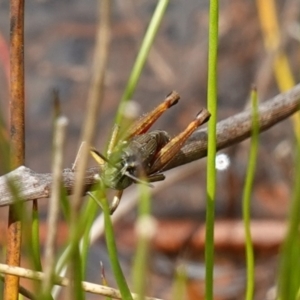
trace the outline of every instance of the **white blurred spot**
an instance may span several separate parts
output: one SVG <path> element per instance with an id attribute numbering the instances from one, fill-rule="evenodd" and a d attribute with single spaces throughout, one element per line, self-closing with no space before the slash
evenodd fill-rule
<path id="1" fill-rule="evenodd" d="M 141 108 L 139 103 L 135 101 L 131 100 L 132 101 L 127 102 L 125 108 L 123 112 L 124 117 L 130 119 L 136 119 L 140 114 Z"/>
<path id="2" fill-rule="evenodd" d="M 216 162 L 216 169 L 220 171 L 224 171 L 225 170 L 229 167 L 230 163 L 230 159 L 229 159 L 228 155 L 221 153 L 222 154 L 217 154 L 215 164 Z"/>
<path id="3" fill-rule="evenodd" d="M 287 140 L 283 140 L 275 147 L 274 152 L 275 155 L 277 159 L 283 159 L 292 155 L 292 147 L 291 143 Z"/>

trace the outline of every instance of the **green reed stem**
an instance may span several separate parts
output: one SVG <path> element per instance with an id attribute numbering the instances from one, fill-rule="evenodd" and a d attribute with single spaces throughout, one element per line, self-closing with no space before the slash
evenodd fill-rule
<path id="1" fill-rule="evenodd" d="M 41 257 L 40 253 L 41 253 L 40 245 L 39 230 L 39 214 L 37 206 L 37 202 L 33 204 L 32 213 L 32 217 L 31 236 L 31 241 L 32 247 L 31 247 L 33 263 L 34 263 L 34 267 L 36 271 L 42 271 Z"/>
<path id="2" fill-rule="evenodd" d="M 98 206 L 96 202 L 93 199 L 89 198 L 87 202 L 86 210 L 87 214 L 86 213 L 87 217 L 86 222 L 84 229 L 84 233 L 80 241 L 80 249 L 82 264 L 82 274 L 83 278 L 85 277 L 87 260 L 88 260 L 88 253 L 90 246 L 90 231 L 96 216 L 98 210 Z"/>
<path id="3" fill-rule="evenodd" d="M 219 5 L 218 0 L 210 0 L 209 25 L 208 68 L 208 86 L 207 105 L 208 109 L 211 114 L 211 117 L 208 123 L 208 144 L 207 167 L 207 187 L 206 210 L 206 232 L 205 253 L 206 275 L 206 287 L 205 296 L 207 300 L 213 300 L 213 278 L 214 256 L 214 229 L 215 207 L 216 181 L 216 170 L 215 166 L 216 150 L 216 134 L 217 112 L 217 74 L 218 42 L 218 21 Z"/>
<path id="4" fill-rule="evenodd" d="M 113 227 L 108 202 L 104 194 L 103 194 L 98 198 L 94 198 L 101 207 L 103 211 L 104 216 L 105 234 L 106 242 L 109 258 L 114 276 L 118 286 L 120 292 L 123 300 L 133 300 L 132 296 L 121 268 L 118 256 Z M 103 189 L 100 185 L 100 190 L 98 191 L 103 191 Z"/>
<path id="5" fill-rule="evenodd" d="M 169 2 L 169 0 L 159 0 L 154 13 L 149 24 L 148 28 L 143 40 L 133 67 L 128 81 L 124 92 L 122 96 L 118 111 L 115 120 L 115 124 L 120 124 L 122 118 L 122 114 L 127 101 L 131 99 L 134 92 L 147 58 L 150 50 L 155 38 L 164 15 Z"/>
<path id="6" fill-rule="evenodd" d="M 299 141 L 296 146 L 295 179 L 293 192 L 289 215 L 289 219 L 287 234 L 283 245 L 281 251 L 281 259 L 279 273 L 279 284 L 278 291 L 279 299 L 295 299 L 300 300 L 300 262 L 299 258 L 300 248 L 300 237 L 299 233 L 300 219 L 300 186 L 299 182 L 300 178 L 300 146 Z"/>
<path id="7" fill-rule="evenodd" d="M 135 291 L 138 295 L 138 299 L 144 299 L 146 291 L 147 278 L 148 266 L 150 251 L 150 243 L 152 238 L 155 231 L 155 224 L 152 217 L 150 216 L 151 212 L 151 194 L 149 188 L 143 185 L 139 185 L 140 197 L 139 205 L 138 210 L 139 215 L 136 224 L 136 230 L 138 238 L 137 247 L 134 259 L 132 274 L 133 282 L 133 286 Z"/>
<path id="8" fill-rule="evenodd" d="M 246 245 L 246 254 L 247 276 L 246 291 L 246 295 L 245 299 L 249 300 L 253 299 L 254 291 L 254 257 L 253 246 L 251 236 L 251 224 L 250 226 L 251 217 L 250 213 L 251 209 L 251 197 L 254 177 L 256 166 L 258 146 L 259 128 L 258 105 L 257 96 L 257 92 L 254 88 L 251 93 L 252 113 L 252 132 L 250 148 L 250 152 L 247 171 L 245 184 L 243 194 L 243 216 L 245 233 Z"/>

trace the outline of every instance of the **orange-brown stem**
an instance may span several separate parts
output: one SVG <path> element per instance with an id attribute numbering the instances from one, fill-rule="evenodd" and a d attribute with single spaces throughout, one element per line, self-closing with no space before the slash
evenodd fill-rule
<path id="1" fill-rule="evenodd" d="M 10 126 L 11 148 L 11 158 L 12 167 L 15 168 L 24 164 L 25 147 L 24 142 L 24 59 L 24 0 L 11 0 L 10 29 L 11 34 L 10 39 Z M 21 208 L 16 205 L 11 205 L 9 209 L 8 234 L 7 245 L 7 251 L 6 264 L 14 266 L 20 266 L 21 250 L 21 222 L 19 213 Z M 17 300 L 19 291 L 19 277 L 11 275 L 6 275 L 5 277 L 4 300 Z"/>

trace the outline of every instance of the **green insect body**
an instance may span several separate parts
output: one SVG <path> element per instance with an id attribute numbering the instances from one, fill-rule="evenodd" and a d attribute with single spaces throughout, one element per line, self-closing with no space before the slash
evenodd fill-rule
<path id="1" fill-rule="evenodd" d="M 109 162 L 104 163 L 101 168 L 100 177 L 106 187 L 118 190 L 122 190 L 134 183 L 139 183 L 144 182 L 138 179 L 145 176 L 150 182 L 155 181 L 164 180 L 163 174 L 153 174 L 149 175 L 149 171 L 152 164 L 156 157 L 156 154 L 169 142 L 170 138 L 167 132 L 159 130 L 156 130 L 151 132 L 135 136 L 128 141 L 122 141 L 117 145 L 116 149 L 109 157 Z"/>

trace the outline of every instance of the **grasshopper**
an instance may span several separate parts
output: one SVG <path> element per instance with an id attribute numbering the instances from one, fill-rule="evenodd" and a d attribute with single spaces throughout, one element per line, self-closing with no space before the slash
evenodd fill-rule
<path id="1" fill-rule="evenodd" d="M 148 132 L 149 129 L 162 114 L 169 108 L 178 103 L 180 98 L 177 92 L 173 91 L 167 96 L 163 102 L 148 113 L 144 115 L 130 127 L 122 138 L 118 139 L 118 129 L 115 127 L 108 149 L 106 158 L 95 149 L 91 149 L 91 154 L 100 165 L 100 178 L 106 187 L 117 190 L 116 194 L 110 208 L 112 214 L 119 204 L 124 189 L 125 189 L 133 183 L 146 183 L 164 180 L 165 178 L 162 172 L 164 168 L 180 150 L 183 145 L 190 135 L 201 125 L 209 119 L 210 113 L 204 108 L 199 112 L 194 120 L 188 124 L 185 130 L 172 139 L 166 131 L 156 130 Z"/>

